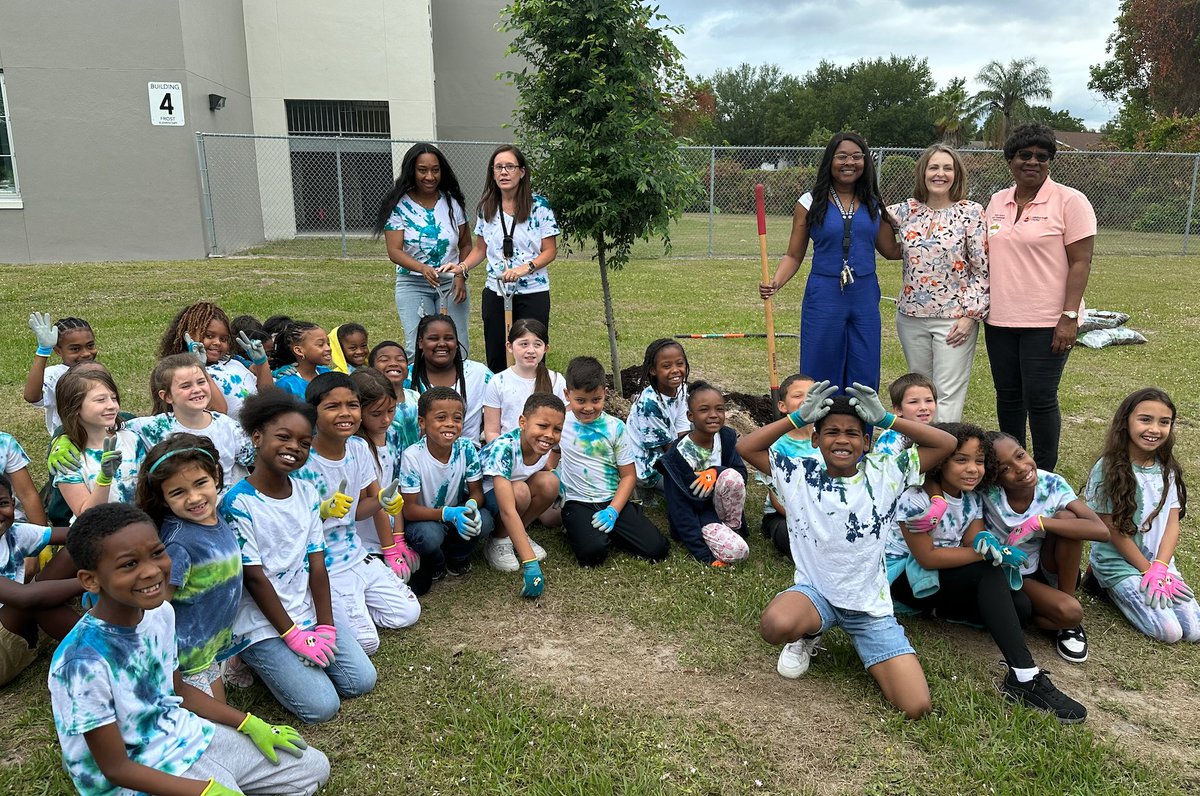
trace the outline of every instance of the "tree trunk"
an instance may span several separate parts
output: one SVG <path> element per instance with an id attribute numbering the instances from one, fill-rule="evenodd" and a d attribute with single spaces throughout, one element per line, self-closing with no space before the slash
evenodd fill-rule
<path id="1" fill-rule="evenodd" d="M 616 329 L 606 262 L 606 246 L 603 232 L 599 232 L 596 237 L 597 254 L 600 272 L 605 313 L 605 319 L 608 332 L 614 389 L 618 397 L 623 397 L 619 357 L 618 354 Z"/>

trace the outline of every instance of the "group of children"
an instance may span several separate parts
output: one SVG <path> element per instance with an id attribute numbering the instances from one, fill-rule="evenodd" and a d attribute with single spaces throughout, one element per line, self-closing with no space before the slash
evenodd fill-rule
<path id="1" fill-rule="evenodd" d="M 1121 404 L 1082 500 L 1060 476 L 1039 470 L 1018 440 L 964 423 L 935 424 L 937 395 L 930 380 L 911 373 L 892 383 L 890 413 L 872 389 L 788 378 L 780 390 L 781 419 L 740 438 L 727 424 L 723 392 L 690 376 L 686 353 L 678 340 L 658 339 L 645 351 L 644 387 L 624 421 L 606 412 L 607 374 L 594 357 L 575 357 L 561 375 L 546 368 L 547 330 L 538 320 L 517 320 L 507 336 L 514 363 L 498 375 L 463 355 L 451 317 L 426 314 L 418 324 L 412 362 L 394 340 L 370 345 L 365 327 L 348 323 L 331 330 L 289 317 L 230 319 L 216 304 L 201 302 L 182 309 L 166 330 L 149 384 L 154 414 L 140 419 L 122 411 L 118 386 L 98 358 L 95 335 L 86 320 L 31 315 L 37 348 L 23 397 L 45 410 L 52 482 L 39 494 L 17 441 L 0 434 L 6 472 L 0 490 L 0 685 L 34 659 L 39 627 L 61 641 L 51 662 L 50 687 L 66 767 L 81 791 L 274 792 L 285 776 L 296 793 L 312 793 L 328 774 L 328 761 L 288 727 L 273 727 L 226 706 L 224 684 L 258 676 L 282 705 L 306 724 L 330 719 L 344 700 L 373 690 L 380 628 L 401 629 L 419 621 L 421 596 L 445 575 L 467 575 L 477 546 L 493 569 L 521 575 L 520 595 L 537 598 L 545 588 L 544 549 L 529 535 L 530 526 L 558 527 L 582 567 L 604 563 L 613 545 L 653 562 L 668 557 L 671 542 L 642 509 L 647 502 L 664 502 L 669 532 L 702 564 L 726 568 L 750 555 L 745 508 L 748 462 L 768 487 L 762 531 L 795 565 L 795 584 L 774 599 L 761 617 L 762 638 L 784 646 L 776 668 L 785 678 L 802 676 L 826 629 L 842 626 L 887 699 L 912 718 L 930 710 L 922 666 L 894 614 L 921 612 L 985 627 L 1005 657 L 1004 694 L 1070 722 L 1084 720 L 1086 709 L 1057 690 L 1030 657 L 1022 625 L 1055 631 L 1059 655 L 1072 662 L 1088 659 L 1077 587 L 1083 540 L 1090 541 L 1093 577 L 1139 630 L 1165 641 L 1200 641 L 1200 613 L 1173 560 L 1187 495 L 1173 451 L 1175 408 L 1161 390 L 1140 390 Z M 256 784 L 258 754 L 289 764 Z M 87 612 L 81 621 L 73 606 L 82 594 Z M 193 779 L 192 791 L 168 779 Z"/>

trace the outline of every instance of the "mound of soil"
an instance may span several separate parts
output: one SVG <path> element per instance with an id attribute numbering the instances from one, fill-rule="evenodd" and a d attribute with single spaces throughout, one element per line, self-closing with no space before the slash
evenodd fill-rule
<path id="1" fill-rule="evenodd" d="M 727 400 L 743 411 L 759 426 L 765 425 L 777 419 L 776 407 L 768 394 L 757 396 L 739 392 L 725 392 Z M 611 414 L 615 414 L 623 419 L 627 417 L 630 403 L 648 385 L 642 376 L 640 365 L 634 365 L 621 370 L 622 384 L 622 400 L 617 400 L 614 393 L 610 394 L 609 404 L 605 407 Z M 607 378 L 607 385 L 612 391 L 613 382 L 611 376 Z"/>

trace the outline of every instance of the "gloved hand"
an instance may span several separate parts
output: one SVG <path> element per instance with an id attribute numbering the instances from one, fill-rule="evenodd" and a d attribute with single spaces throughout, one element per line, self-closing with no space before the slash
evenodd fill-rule
<path id="1" fill-rule="evenodd" d="M 30 329 L 34 332 L 38 345 L 35 356 L 50 357 L 58 340 L 58 329 L 51 321 L 50 314 L 34 312 L 29 316 L 28 323 Z"/>
<path id="2" fill-rule="evenodd" d="M 96 486 L 107 486 L 111 485 L 123 460 L 123 454 L 117 447 L 117 436 L 108 436 L 104 439 L 100 463 L 100 471 L 95 480 Z"/>
<path id="3" fill-rule="evenodd" d="M 948 504 L 942 495 L 932 495 L 930 499 L 930 506 L 926 511 L 906 521 L 906 526 L 910 532 L 919 533 L 926 533 L 934 530 L 948 509 Z"/>
<path id="4" fill-rule="evenodd" d="M 239 791 L 232 790 L 218 782 L 213 778 L 209 778 L 208 783 L 204 790 L 201 792 L 200 796 L 245 796 Z"/>
<path id="5" fill-rule="evenodd" d="M 1001 559 L 1000 564 L 1006 566 L 1014 567 L 1019 571 L 1028 561 L 1028 556 L 1024 551 L 1017 547 L 1009 545 L 1005 545 L 1000 548 Z"/>
<path id="6" fill-rule="evenodd" d="M 539 597 L 542 593 L 544 589 L 544 578 L 539 563 L 535 558 L 522 563 L 523 582 L 523 586 L 520 593 L 522 597 L 531 598 Z"/>
<path id="7" fill-rule="evenodd" d="M 616 509 L 610 505 L 605 508 L 594 513 L 591 522 L 594 528 L 602 531 L 607 534 L 612 532 L 619 515 Z"/>
<path id="8" fill-rule="evenodd" d="M 201 367 L 207 367 L 208 361 L 207 353 L 203 343 L 194 341 L 187 332 L 184 337 L 187 350 L 198 362 Z"/>
<path id="9" fill-rule="evenodd" d="M 695 472 L 696 477 L 690 486 L 690 490 L 695 497 L 702 499 L 706 498 L 713 492 L 717 478 L 717 472 L 716 468 L 710 468 Z"/>
<path id="10" fill-rule="evenodd" d="M 399 490 L 399 483 L 398 479 L 393 479 L 393 481 L 379 493 L 378 498 L 382 508 L 389 515 L 394 517 L 400 514 L 404 504 L 404 500 Z"/>
<path id="11" fill-rule="evenodd" d="M 789 420 L 797 430 L 807 424 L 813 423 L 827 415 L 832 405 L 832 396 L 839 388 L 831 384 L 827 379 L 812 385 L 800 407 L 788 415 Z"/>
<path id="12" fill-rule="evenodd" d="M 303 750 L 308 748 L 307 744 L 295 729 L 286 725 L 270 725 L 252 714 L 248 713 L 236 730 L 247 735 L 263 755 L 273 764 L 278 765 L 277 749 L 299 759 L 303 754 Z"/>
<path id="13" fill-rule="evenodd" d="M 886 428 L 891 428 L 895 421 L 895 416 L 884 408 L 876 390 L 868 386 L 855 382 L 845 390 L 851 397 L 849 402 L 859 416 L 870 425 L 876 425 Z"/>
<path id="14" fill-rule="evenodd" d="M 1166 581 L 1169 576 L 1168 566 L 1161 561 L 1155 559 L 1144 573 L 1140 583 L 1140 589 L 1144 595 L 1146 605 L 1153 609 L 1165 608 L 1174 602 L 1167 588 Z"/>
<path id="15" fill-rule="evenodd" d="M 412 570 L 400 547 L 403 543 L 401 535 L 394 537 L 396 541 L 392 545 L 379 549 L 385 562 L 394 573 L 406 583 L 411 579 Z"/>
<path id="16" fill-rule="evenodd" d="M 319 515 L 323 521 L 331 518 L 342 519 L 347 515 L 353 502 L 353 497 L 346 493 L 347 481 L 343 477 L 336 492 L 329 498 L 319 503 Z"/>
<path id="17" fill-rule="evenodd" d="M 1192 590 L 1184 581 L 1181 576 L 1169 573 L 1164 582 L 1168 592 L 1175 603 L 1185 603 L 1194 599 L 1194 594 Z"/>
<path id="18" fill-rule="evenodd" d="M 314 632 L 328 637 L 330 644 L 336 648 L 337 640 L 337 631 L 336 626 L 324 624 L 319 624 L 314 627 Z"/>
<path id="19" fill-rule="evenodd" d="M 482 528 L 482 522 L 475 499 L 469 499 L 462 507 L 447 506 L 442 509 L 442 522 L 452 523 L 462 539 L 469 539 L 479 535 Z"/>
<path id="20" fill-rule="evenodd" d="M 1016 545 L 1027 539 L 1034 534 L 1040 532 L 1044 531 L 1043 518 L 1041 515 L 1036 515 L 1027 519 L 1008 532 L 1008 543 L 1011 545 Z"/>
<path id="21" fill-rule="evenodd" d="M 990 561 L 995 566 L 1000 565 L 1003 561 L 1003 555 L 1002 550 L 1003 546 L 995 535 L 988 531 L 981 531 L 976 535 L 973 545 L 974 550 L 986 560 Z"/>
<path id="22" fill-rule="evenodd" d="M 287 646 L 302 659 L 305 664 L 324 668 L 334 662 L 337 650 L 334 640 L 328 633 L 302 629 L 298 625 L 295 625 L 281 636 Z"/>
<path id="23" fill-rule="evenodd" d="M 244 330 L 239 332 L 237 342 L 239 346 L 253 365 L 257 366 L 267 363 L 268 359 L 262 341 L 250 339 Z"/>
<path id="24" fill-rule="evenodd" d="M 47 461 L 47 467 L 51 476 L 61 476 L 78 471 L 82 466 L 81 454 L 79 450 L 65 434 L 61 434 L 52 441 Z"/>

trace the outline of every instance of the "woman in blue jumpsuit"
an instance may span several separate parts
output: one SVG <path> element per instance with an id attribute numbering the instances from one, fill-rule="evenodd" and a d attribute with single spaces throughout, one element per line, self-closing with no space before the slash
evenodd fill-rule
<path id="1" fill-rule="evenodd" d="M 875 270 L 875 252 L 897 261 L 901 256 L 892 220 L 879 193 L 874 165 L 864 138 L 850 131 L 836 134 L 826 148 L 812 190 L 800 198 L 795 206 L 788 248 L 769 283 L 759 285 L 763 300 L 775 294 L 797 273 L 812 240 L 813 250 L 811 273 L 807 279 L 801 317 L 799 370 L 819 381 L 826 380 L 843 388 L 855 382 L 879 389 L 881 325 L 879 310 L 880 291 Z"/>

